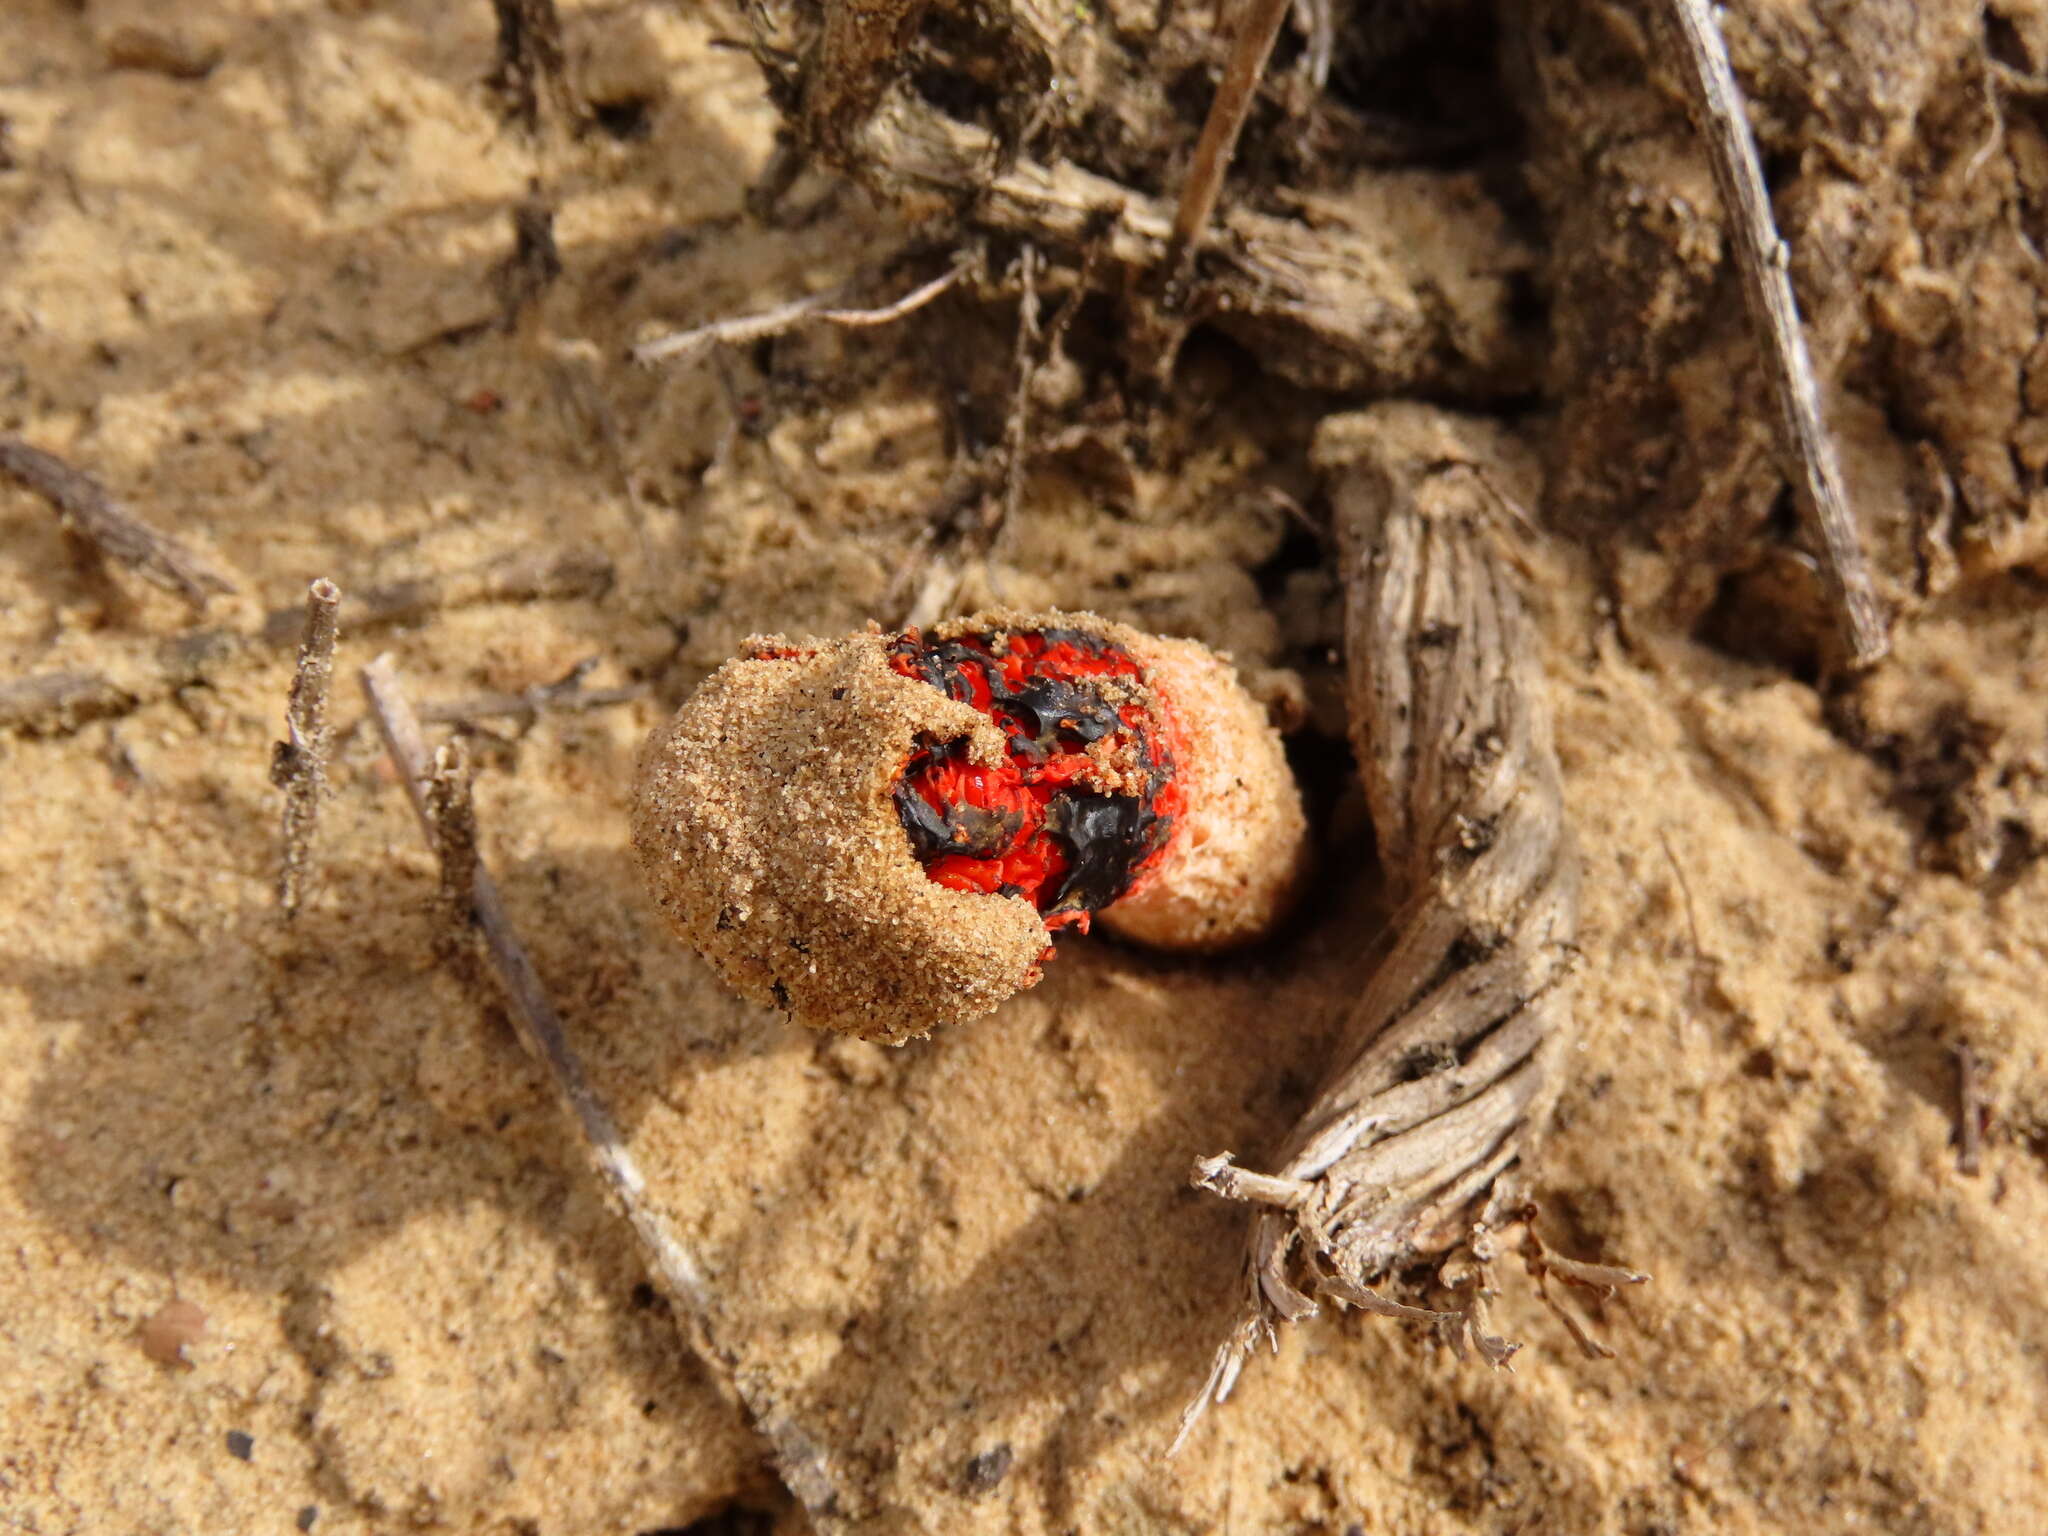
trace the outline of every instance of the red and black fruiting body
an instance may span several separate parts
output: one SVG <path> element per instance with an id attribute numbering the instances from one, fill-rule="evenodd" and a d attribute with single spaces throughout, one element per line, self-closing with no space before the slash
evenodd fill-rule
<path id="1" fill-rule="evenodd" d="M 931 880 L 955 890 L 1025 896 L 1043 913 L 1049 931 L 1071 924 L 1085 931 L 1089 914 L 1122 898 L 1156 865 L 1184 808 L 1175 770 L 1173 719 L 1145 685 L 1144 669 L 1125 649 L 1082 629 L 1050 628 L 1021 632 L 971 633 L 926 643 L 914 629 L 891 643 L 889 664 L 902 675 L 919 679 L 986 715 L 1005 736 L 1005 761 L 994 768 L 969 761 L 966 741 L 919 740 L 894 791 L 898 815 Z"/>

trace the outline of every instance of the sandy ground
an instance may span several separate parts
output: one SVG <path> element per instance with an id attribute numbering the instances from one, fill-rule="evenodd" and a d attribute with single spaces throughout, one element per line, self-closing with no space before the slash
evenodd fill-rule
<path id="1" fill-rule="evenodd" d="M 92 718 L 33 721 L 0 738 L 0 1452 L 0 1528 L 28 1531 L 787 1531 L 1596 1533 L 2021 1530 L 2047 1504 L 2048 872 L 2040 847 L 2048 629 L 2025 573 L 1957 586 L 1915 615 L 1851 728 L 1813 685 L 1700 644 L 1664 618 L 1687 573 L 1648 553 L 1599 571 L 1563 542 L 1531 555 L 1570 800 L 1588 862 L 1581 1046 L 1553 1135 L 1523 1174 L 1560 1249 L 1655 1275 L 1596 1319 L 1616 1359 L 1585 1359 L 1510 1267 L 1499 1322 L 1527 1345 L 1512 1375 L 1457 1361 L 1407 1325 L 1329 1317 L 1292 1331 L 1171 1464 L 1159 1455 L 1235 1304 L 1243 1215 L 1184 1187 L 1192 1158 L 1228 1147 L 1255 1161 L 1298 1113 L 1384 919 L 1363 816 L 1326 738 L 1301 742 L 1325 849 L 1320 895 L 1285 939 L 1249 957 L 1189 964 L 1087 941 L 994 1018 L 899 1050 L 807 1035 L 726 995 L 664 932 L 627 853 L 626 802 L 640 740 L 749 631 L 835 632 L 885 609 L 950 467 L 933 362 L 912 343 L 806 337 L 775 366 L 637 371 L 616 360 L 639 329 L 762 306 L 845 279 L 898 235 L 853 196 L 805 184 L 810 220 L 766 230 L 742 213 L 776 125 L 748 61 L 692 11 L 629 3 L 567 10 L 574 80 L 612 126 L 531 141 L 503 128 L 484 90 L 493 32 L 483 5 L 16 3 L 0 23 L 0 427 L 67 456 L 236 576 L 206 614 L 83 557 L 39 500 L 0 488 L 0 679 L 82 671 L 107 682 Z M 1251 665 L 1312 660 L 1334 639 L 1327 573 L 1260 585 L 1291 534 L 1269 484 L 1309 497 L 1306 405 L 1192 361 L 1177 448 L 1110 513 L 1049 475 L 966 597 L 1078 606 L 1218 644 Z M 711 1281 L 715 1359 L 695 1356 L 492 994 L 436 961 L 432 865 L 354 696 L 353 669 L 388 648 L 422 700 L 532 687 L 596 657 L 592 685 L 648 684 L 634 704 L 475 729 L 485 851 L 578 1047 Z M 274 911 L 278 800 L 266 774 L 290 673 L 288 614 L 311 577 L 414 600 L 343 628 L 342 738 L 310 907 L 288 927 Z M 556 203 L 564 275 L 524 325 L 504 331 L 491 275 L 533 182 Z M 1975 1177 L 1957 1169 L 1958 1046 L 1980 1063 L 1992 1129 Z M 144 1345 L 174 1300 L 204 1313 L 181 1362 Z M 735 1383 L 785 1454 L 783 1493 Z"/>

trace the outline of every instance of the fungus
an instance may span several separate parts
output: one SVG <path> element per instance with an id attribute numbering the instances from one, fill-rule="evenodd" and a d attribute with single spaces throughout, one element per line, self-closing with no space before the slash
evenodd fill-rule
<path id="1" fill-rule="evenodd" d="M 634 840 L 655 897 L 674 927 L 738 993 L 808 1025 L 893 1041 L 987 1012 L 1040 978 L 1057 934 L 1087 931 L 1095 915 L 1127 937 L 1165 948 L 1211 951 L 1260 938 L 1281 918 L 1302 874 L 1305 822 L 1277 735 L 1221 657 L 1192 642 L 1160 639 L 1088 614 L 993 613 L 891 636 L 873 628 L 831 642 L 760 638 L 709 678 L 648 744 L 635 799 Z"/>

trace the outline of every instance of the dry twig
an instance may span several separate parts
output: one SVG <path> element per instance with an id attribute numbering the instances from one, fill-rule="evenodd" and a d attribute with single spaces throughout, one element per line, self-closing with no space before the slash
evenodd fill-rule
<path id="1" fill-rule="evenodd" d="M 1534 1281 L 1539 1299 L 1564 1326 L 1588 1359 L 1613 1359 L 1614 1351 L 1592 1334 L 1577 1314 L 1550 1291 L 1548 1281 L 1553 1277 L 1571 1287 L 1595 1293 L 1602 1302 L 1611 1298 L 1620 1287 L 1647 1284 L 1648 1275 L 1622 1266 L 1604 1265 L 1566 1258 L 1550 1251 L 1536 1228 L 1537 1209 L 1531 1203 L 1515 1214 L 1525 1228 L 1522 1249 L 1525 1266 Z"/>
<path id="2" fill-rule="evenodd" d="M 544 94 L 568 113 L 573 106 L 568 87 L 561 25 L 554 0 L 492 0 L 498 27 L 495 64 L 485 84 L 501 101 L 504 118 L 531 134 L 539 129 Z"/>
<path id="3" fill-rule="evenodd" d="M 999 529 L 1014 523 L 1021 505 L 1029 443 L 1029 417 L 1033 379 L 1036 372 L 1035 351 L 1040 335 L 1039 300 L 1037 278 L 1041 259 L 1034 245 L 1024 244 L 1019 259 L 1020 296 L 1014 358 L 1015 379 L 1012 400 L 1005 431 L 1004 462 L 1005 487 Z M 990 545 L 994 543 L 994 530 L 990 533 Z"/>
<path id="4" fill-rule="evenodd" d="M 738 345 L 783 334 L 807 322 L 818 322 L 850 328 L 872 327 L 894 322 L 926 306 L 956 284 L 967 273 L 968 263 L 958 261 L 945 272 L 914 289 L 889 305 L 871 309 L 829 308 L 833 295 L 821 294 L 749 315 L 729 317 L 633 346 L 630 354 L 635 361 L 648 363 L 689 356 L 716 345 Z"/>
<path id="5" fill-rule="evenodd" d="M 72 730 L 91 720 L 124 714 L 191 685 L 207 682 L 258 643 L 281 646 L 303 633 L 305 607 L 296 604 L 270 612 L 255 638 L 224 628 L 208 628 L 128 652 L 109 672 L 54 672 L 0 684 L 0 728 L 45 734 Z M 357 632 L 421 619 L 468 605 L 596 598 L 610 589 L 614 574 L 612 563 L 600 551 L 572 550 L 519 553 L 471 567 L 347 596 L 339 617 L 342 624 Z M 618 702 L 593 691 L 589 703 Z"/>
<path id="6" fill-rule="evenodd" d="M 350 594 L 340 618 L 353 631 L 409 622 L 452 609 L 490 603 L 514 603 L 599 597 L 611 589 L 615 570 L 609 558 L 597 549 L 540 550 L 519 552 L 470 567 L 432 573 L 422 578 Z M 298 631 L 299 609 L 282 608 L 266 616 L 261 638 L 273 644 L 281 644 Z"/>
<path id="7" fill-rule="evenodd" d="M 1232 48 L 1181 191 L 1164 270 L 1169 301 L 1182 284 L 1210 222 L 1236 145 L 1254 103 L 1259 83 L 1292 0 L 1245 0 L 1239 15 Z"/>
<path id="8" fill-rule="evenodd" d="M 566 1039 L 559 1018 L 515 932 L 489 869 L 473 859 L 475 846 L 473 821 L 466 845 L 474 865 L 458 880 L 443 876 L 448 889 L 468 886 L 472 917 L 508 999 L 521 1042 L 542 1065 L 585 1136 L 603 1176 L 642 1241 L 658 1275 L 693 1319 L 702 1318 L 710 1299 L 702 1267 L 643 1196 L 645 1181 L 608 1111 L 598 1099 Z M 374 659 L 360 674 L 365 696 L 425 834 L 445 856 L 455 840 L 443 838 L 447 820 L 436 821 L 436 800 L 448 803 L 447 776 L 438 773 L 389 654 Z"/>
<path id="9" fill-rule="evenodd" d="M 443 945 L 444 958 L 474 955 L 470 943 L 476 932 L 476 884 L 479 860 L 472 771 L 466 747 L 458 736 L 436 749 L 426 791 L 427 814 L 441 874 L 439 898 L 446 922 Z"/>
<path id="10" fill-rule="evenodd" d="M 554 232 L 554 208 L 536 191 L 512 208 L 514 247 L 491 271 L 490 282 L 500 304 L 500 329 L 512 333 L 564 271 Z"/>
<path id="11" fill-rule="evenodd" d="M 180 596 L 195 607 L 203 608 L 211 595 L 233 593 L 234 584 L 181 542 L 145 524 L 114 499 L 95 478 L 71 466 L 59 457 L 15 437 L 0 435 L 0 470 L 54 505 L 70 528 L 103 557 L 124 564 L 157 585 Z"/>
<path id="12" fill-rule="evenodd" d="M 1980 1172 L 1982 1140 L 1988 1113 L 1980 1065 L 1975 1052 L 1968 1043 L 1955 1046 L 1958 1080 L 1957 1168 L 1964 1176 L 1975 1176 Z"/>
<path id="13" fill-rule="evenodd" d="M 1730 224 L 1736 264 L 1752 325 L 1759 335 L 1773 406 L 1774 433 L 1784 473 L 1791 482 L 1803 519 L 1820 547 L 1820 563 L 1851 662 L 1862 667 L 1883 658 L 1889 647 L 1886 620 L 1877 598 L 1833 442 L 1823 419 L 1819 392 L 1790 280 L 1788 252 L 1776 229 L 1754 139 L 1721 34 L 1705 0 L 1660 0 L 1655 9 L 1679 67 Z"/>
<path id="14" fill-rule="evenodd" d="M 287 708 L 287 740 L 274 744 L 270 773 L 272 783 L 286 794 L 282 817 L 282 859 L 278 883 L 278 902 L 288 920 L 297 914 L 311 874 L 311 847 L 326 781 L 331 732 L 327 718 L 341 594 L 334 582 L 322 577 L 309 584 L 305 628 Z"/>
<path id="15" fill-rule="evenodd" d="M 1177 1446 L 1209 1403 L 1227 1397 L 1250 1351 L 1284 1322 L 1314 1315 L 1319 1295 L 1385 1313 L 1369 1286 L 1375 1276 L 1470 1236 L 1475 1205 L 1546 1121 L 1560 1084 L 1555 1065 L 1573 1033 L 1563 985 L 1573 964 L 1579 868 L 1564 812 L 1538 647 L 1508 563 L 1494 546 L 1483 477 L 1465 472 L 1489 457 L 1483 429 L 1422 406 L 1385 406 L 1367 414 L 1359 454 L 1341 467 L 1334 503 L 1343 552 L 1351 727 L 1384 865 L 1400 905 L 1392 948 L 1353 1010 L 1330 1073 L 1266 1176 L 1229 1167 L 1228 1154 L 1196 1164 L 1195 1185 L 1258 1204 L 1246 1255 L 1246 1309 L 1183 1421 Z M 1483 1313 L 1437 1314 L 1497 1364 L 1513 1351 L 1485 1331 Z"/>
<path id="16" fill-rule="evenodd" d="M 617 705 L 645 696 L 648 687 L 643 682 L 602 689 L 585 689 L 584 682 L 599 660 L 593 657 L 582 660 L 556 681 L 512 693 L 489 692 L 442 701 L 425 701 L 417 708 L 420 719 L 433 723 L 469 722 L 496 717 L 516 719 L 529 726 L 546 712 L 578 712 Z"/>
<path id="17" fill-rule="evenodd" d="M 422 828 L 444 860 L 462 867 L 443 870 L 444 899 L 463 901 L 510 1004 L 520 1042 L 541 1065 L 584 1136 L 604 1180 L 640 1240 L 653 1270 L 675 1301 L 692 1344 L 742 1402 L 773 1447 L 784 1480 L 813 1513 L 829 1508 L 835 1495 L 812 1444 L 743 1378 L 733 1376 L 729 1355 L 714 1338 L 712 1292 L 704 1268 L 646 1196 L 644 1175 L 567 1041 L 561 1021 L 511 923 L 493 878 L 475 851 L 477 843 L 465 769 L 459 757 L 431 756 L 389 654 L 364 667 L 361 678 L 366 698 Z"/>

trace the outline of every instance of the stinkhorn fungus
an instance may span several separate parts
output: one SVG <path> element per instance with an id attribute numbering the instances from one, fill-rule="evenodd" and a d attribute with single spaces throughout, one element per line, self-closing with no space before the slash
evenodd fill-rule
<path id="1" fill-rule="evenodd" d="M 654 895 L 675 928 L 737 992 L 808 1025 L 893 1041 L 986 1012 L 1039 979 L 1057 933 L 1087 930 L 1094 915 L 1125 936 L 1163 948 L 1212 951 L 1263 937 L 1284 914 L 1303 873 L 1305 821 L 1277 734 L 1223 659 L 1194 642 L 1160 639 L 1088 614 L 988 614 L 892 636 L 873 628 L 831 642 L 761 638 L 711 676 L 647 745 L 635 800 L 633 836 Z"/>

